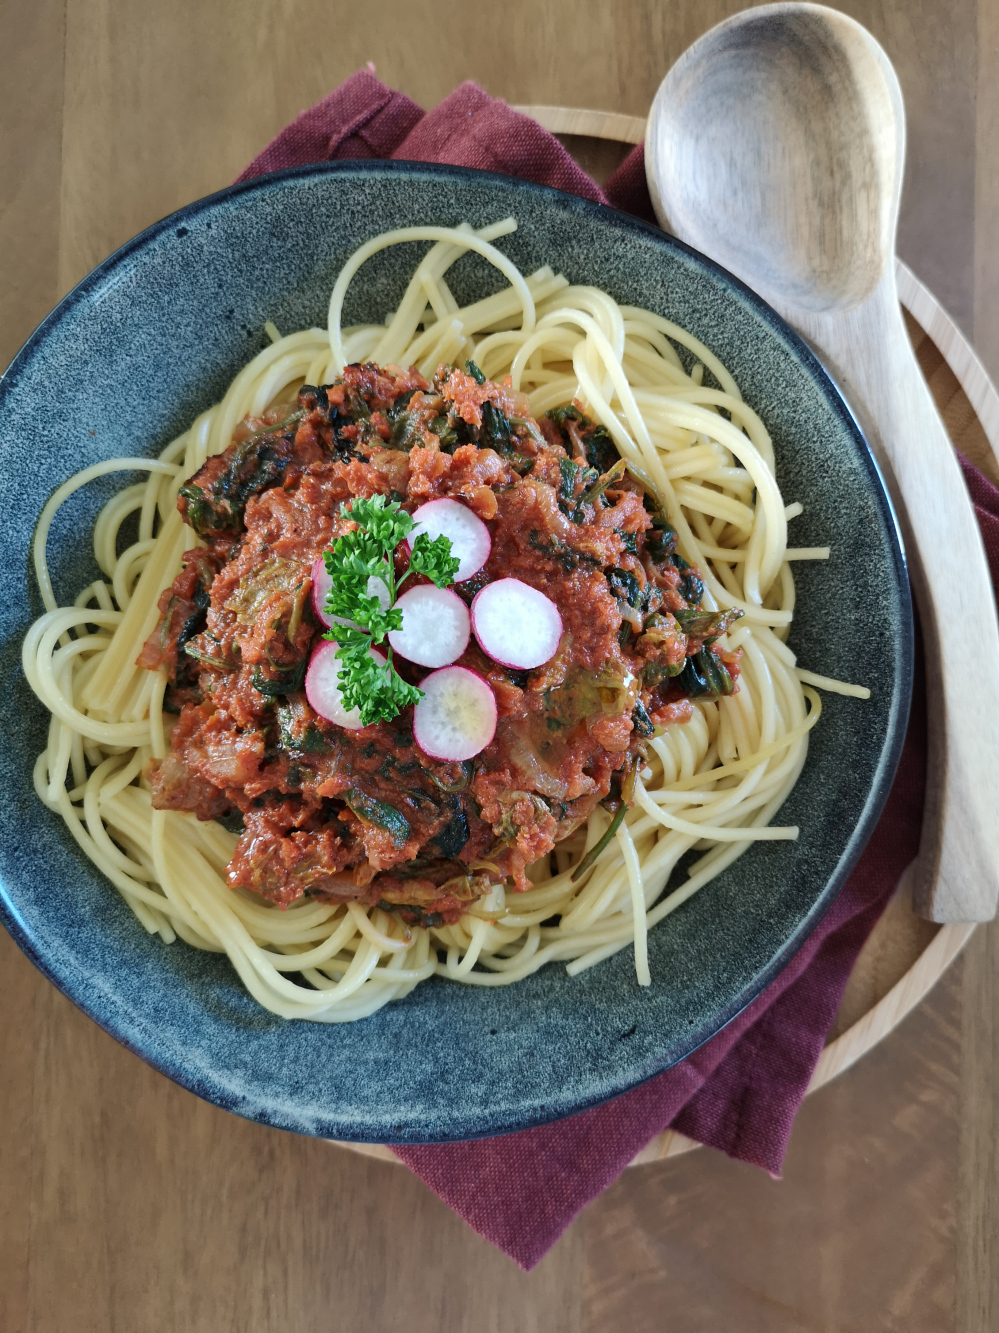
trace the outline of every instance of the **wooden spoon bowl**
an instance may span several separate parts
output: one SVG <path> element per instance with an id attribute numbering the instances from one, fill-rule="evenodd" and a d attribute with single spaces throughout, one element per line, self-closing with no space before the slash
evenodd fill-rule
<path id="1" fill-rule="evenodd" d="M 672 229 L 733 271 L 752 276 L 752 284 L 763 296 L 814 312 L 851 309 L 873 292 L 892 256 L 904 152 L 904 113 L 896 77 L 881 48 L 855 23 L 816 5 L 773 5 L 722 24 L 689 49 L 671 71 L 652 108 L 649 143 L 664 148 L 649 159 L 660 207 L 667 207 Z"/>

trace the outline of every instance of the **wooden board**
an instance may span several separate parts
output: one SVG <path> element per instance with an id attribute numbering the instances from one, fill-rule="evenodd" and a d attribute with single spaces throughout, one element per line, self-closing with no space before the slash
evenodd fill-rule
<path id="1" fill-rule="evenodd" d="M 914 914 L 909 876 L 904 875 L 889 905 L 857 959 L 826 1046 L 813 1073 L 809 1095 L 854 1064 L 882 1040 L 909 1014 L 944 974 L 977 927 L 971 924 L 935 925 Z M 999 485 L 999 395 L 974 349 L 932 293 L 902 261 L 897 261 L 896 282 L 916 355 L 953 444 Z M 524 105 L 516 107 L 562 139 L 573 154 L 587 169 L 602 158 L 587 147 L 586 140 L 606 140 L 625 145 L 642 142 L 646 122 L 641 118 L 578 108 Z M 634 1167 L 685 1153 L 701 1145 L 670 1129 L 651 1141 L 629 1164 Z M 341 1144 L 355 1152 L 396 1163 L 400 1161 L 385 1145 Z"/>

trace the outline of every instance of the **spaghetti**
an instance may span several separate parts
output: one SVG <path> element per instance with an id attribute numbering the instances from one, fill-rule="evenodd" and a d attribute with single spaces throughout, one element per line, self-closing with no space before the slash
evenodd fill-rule
<path id="1" fill-rule="evenodd" d="M 646 933 L 757 841 L 797 838 L 798 828 L 769 825 L 800 773 L 821 705 L 813 684 L 866 697 L 866 691 L 799 670 L 786 641 L 796 598 L 790 560 L 827 558 L 828 548 L 787 548 L 787 522 L 801 507 L 785 505 L 775 480 L 770 436 L 723 365 L 699 340 L 657 314 L 619 304 L 597 288 L 573 286 L 546 266 L 525 278 L 492 243 L 517 226 L 508 218 L 485 229 L 414 227 L 376 236 L 347 260 L 331 295 L 328 327 L 279 336 L 240 372 L 224 397 L 154 459 L 116 459 L 85 469 L 56 490 L 40 516 L 33 557 L 46 612 L 31 628 L 22 647 L 25 677 L 51 714 L 48 744 L 35 765 L 35 791 L 63 819 L 81 848 L 118 889 L 148 932 L 228 955 L 247 990 L 267 1009 L 284 1017 L 336 1022 L 362 1018 L 434 975 L 477 986 L 511 984 L 549 962 L 562 961 L 573 975 L 632 945 L 639 984 L 651 983 Z M 230 444 L 239 422 L 262 414 L 300 384 L 330 384 L 355 361 L 415 365 L 423 375 L 467 358 L 529 399 L 533 417 L 574 401 L 608 433 L 631 474 L 670 521 L 684 561 L 702 575 L 704 610 L 743 613 L 720 646 L 741 656 L 740 688 L 733 695 L 694 699 L 691 720 L 657 729 L 617 818 L 598 805 L 578 829 L 527 871 L 531 887 L 516 895 L 496 885 L 454 923 L 415 927 L 383 907 L 300 898 L 284 911 L 226 881 L 237 838 L 216 822 L 153 806 L 146 769 L 170 752 L 163 709 L 166 674 L 136 664 L 159 619 L 158 600 L 198 540 L 176 509 L 178 488 Z M 103 577 L 84 588 L 70 607 L 57 606 L 46 564 L 46 539 L 55 511 L 70 494 L 94 478 L 119 469 L 149 474 L 113 497 L 97 518 L 93 547 Z M 367 258 L 389 245 L 431 241 L 397 308 L 384 323 L 342 328 L 340 316 L 348 284 Z M 510 286 L 460 309 L 445 274 L 470 250 L 498 269 Z M 122 523 L 137 515 L 137 540 L 117 554 Z M 693 851 L 685 882 L 662 897 L 675 868 Z"/>

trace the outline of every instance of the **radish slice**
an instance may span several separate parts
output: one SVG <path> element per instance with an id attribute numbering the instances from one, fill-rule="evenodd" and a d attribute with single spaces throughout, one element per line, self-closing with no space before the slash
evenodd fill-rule
<path id="1" fill-rule="evenodd" d="M 334 641 L 322 640 L 313 649 L 305 679 L 305 691 L 308 702 L 315 712 L 328 721 L 347 729 L 354 730 L 363 728 L 358 709 L 346 710 L 343 704 L 339 686 L 340 672 L 343 664 L 335 658 L 339 645 Z M 382 665 L 386 660 L 384 655 L 372 648 L 368 654 Z"/>
<path id="2" fill-rule="evenodd" d="M 548 661 L 557 650 L 563 629 L 562 620 L 557 607 L 546 595 L 515 578 L 505 578 L 486 585 L 473 599 L 471 609 L 473 630 L 480 646 L 487 655 L 502 665 L 518 669 L 534 668 Z"/>
<path id="3" fill-rule="evenodd" d="M 480 675 L 463 667 L 452 666 L 431 673 L 420 684 L 424 697 L 414 708 L 413 731 L 415 742 L 430 757 L 446 761 L 457 762 L 469 759 L 481 752 L 492 740 L 496 730 L 497 710 L 495 697 L 489 685 Z"/>
<path id="4" fill-rule="evenodd" d="M 470 622 L 468 608 L 454 592 L 431 585 L 414 587 L 397 599 L 396 605 L 402 612 L 402 629 L 388 632 L 388 640 L 394 652 L 416 664 L 429 667 L 441 667 L 456 661 L 464 652 L 470 637 Z"/>
<path id="5" fill-rule="evenodd" d="M 356 623 L 343 617 L 332 616 L 325 608 L 326 599 L 332 586 L 332 576 L 327 572 L 324 559 L 320 556 L 314 563 L 311 573 L 312 583 L 311 601 L 314 612 L 321 623 L 328 627 L 332 627 L 337 624 L 346 624 L 356 629 Z M 389 604 L 389 592 L 382 579 L 373 576 L 369 578 L 366 591 L 369 597 L 376 597 L 383 608 L 387 608 Z"/>
<path id="6" fill-rule="evenodd" d="M 410 549 L 420 533 L 425 533 L 432 539 L 442 535 L 450 539 L 452 554 L 459 559 L 459 567 L 454 577 L 455 582 L 462 582 L 480 570 L 488 560 L 491 549 L 491 537 L 485 523 L 467 506 L 452 499 L 445 498 L 428 502 L 417 509 L 412 515 L 415 525 L 406 539 Z"/>

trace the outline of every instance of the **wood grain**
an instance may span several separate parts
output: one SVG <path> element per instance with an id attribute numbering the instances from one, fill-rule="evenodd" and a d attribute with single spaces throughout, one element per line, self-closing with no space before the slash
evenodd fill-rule
<path id="1" fill-rule="evenodd" d="M 980 357 L 950 315 L 903 262 L 896 263 L 896 282 L 906 318 L 906 324 L 923 376 L 930 388 L 951 442 L 994 481 L 999 481 L 999 397 Z M 930 359 L 925 364 L 920 351 L 921 346 Z"/>
<path id="2" fill-rule="evenodd" d="M 584 1218 L 584 1333 L 623 1329 L 635 1333 L 845 1333 L 936 1333 L 953 1329 L 957 1251 L 953 1194 L 947 1184 L 956 1169 L 958 1146 L 960 980 L 952 972 L 925 1005 L 880 1048 L 802 1107 L 780 1182 L 707 1149 L 625 1174 Z M 969 1323 L 960 1328 L 985 1333 L 989 1325 Z M 834 1150 L 814 1153 L 814 1144 L 826 1140 Z"/>
<path id="3" fill-rule="evenodd" d="M 999 1007 L 999 930 L 994 923 L 970 942 L 964 973 L 960 1068 L 962 1101 L 978 1111 L 961 1119 L 959 1152 L 958 1199 L 957 1327 L 961 1330 L 994 1329 L 999 1321 L 999 1266 L 996 1262 L 996 1249 L 999 1236 L 999 1154 L 995 1108 L 999 1091 L 999 1044 L 996 1017 Z"/>
<path id="4" fill-rule="evenodd" d="M 19 1120 L 4 1119 L 4 1144 L 20 1129 L 14 1171 L 3 1176 L 4 1283 L 0 1293 L 3 1333 L 21 1329 L 105 1333 L 110 1329 L 214 1332 L 227 1328 L 280 1333 L 301 1326 L 369 1329 L 395 1333 L 476 1327 L 492 1333 L 566 1333 L 579 1327 L 581 1237 L 571 1232 L 531 1275 L 522 1274 L 502 1255 L 475 1235 L 408 1172 L 333 1150 L 325 1143 L 249 1124 L 197 1099 L 154 1072 L 110 1039 L 33 971 L 5 935 L 0 935 L 0 973 L 6 1014 L 22 1024 L 21 1063 L 13 1069 L 22 1090 Z"/>
<path id="5" fill-rule="evenodd" d="M 6 184 L 0 216 L 0 254 L 9 257 L 0 266 L 0 303 L 4 316 L 0 329 L 0 362 L 5 366 L 23 340 L 62 294 L 56 264 L 60 233 L 60 196 L 63 114 L 63 0 L 42 0 L 25 13 L 15 42 L 0 42 L 0 84 L 4 91 L 3 113 L 0 117 L 0 155 Z"/>
<path id="6" fill-rule="evenodd" d="M 233 1119 L 172 1086 L 92 1027 L 0 937 L 0 996 L 6 1021 L 0 1041 L 0 1325 L 4 1332 L 285 1330 L 298 1327 L 462 1331 L 466 1329 L 657 1330 L 685 1333 L 986 1331 L 994 1324 L 999 1247 L 990 1210 L 999 1192 L 990 1145 L 998 1102 L 995 1007 L 984 984 L 995 972 L 995 946 L 969 956 L 881 1048 L 811 1100 L 798 1120 L 782 1185 L 705 1151 L 630 1174 L 590 1208 L 534 1275 L 521 1275 L 403 1172 Z M 341 0 L 37 0 L 0 7 L 0 147 L 5 184 L 0 253 L 0 360 L 8 357 L 64 288 L 143 225 L 228 181 L 288 119 L 370 58 L 383 79 L 429 107 L 467 77 L 510 101 L 599 106 L 642 117 L 664 72 L 690 41 L 740 5 L 739 0 L 507 1 L 461 18 L 439 0 L 387 0 L 369 17 Z M 975 127 L 994 124 L 999 85 L 997 0 L 851 0 L 843 6 L 873 30 L 900 72 L 911 133 L 899 250 L 975 340 L 992 375 L 999 373 L 999 221 L 991 139 Z M 64 82 L 64 24 L 73 32 Z"/>
<path id="7" fill-rule="evenodd" d="M 646 159 L 654 207 L 662 225 L 731 269 L 766 297 L 818 351 L 858 414 L 896 500 L 926 649 L 929 773 L 919 856 L 914 871 L 914 899 L 918 913 L 938 922 L 988 921 L 995 916 L 999 895 L 999 714 L 973 705 L 961 677 L 969 667 L 988 697 L 999 697 L 999 632 L 988 565 L 967 492 L 940 418 L 906 337 L 896 286 L 894 242 L 905 152 L 905 120 L 900 87 L 884 51 L 861 26 L 829 8 L 787 3 L 745 12 L 706 33 L 669 72 L 653 102 L 646 138 Z M 963 574 L 957 585 L 944 584 L 936 575 L 941 541 Z M 951 632 L 955 618 L 974 629 L 959 640 Z"/>

